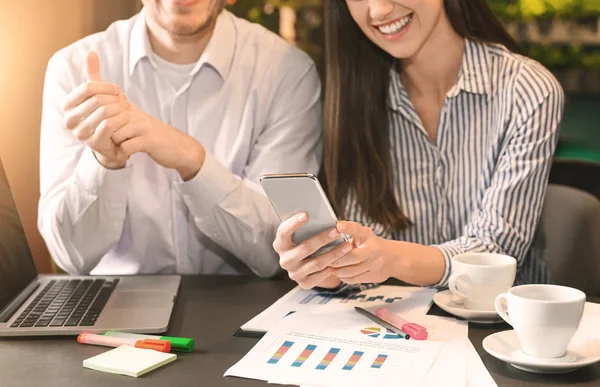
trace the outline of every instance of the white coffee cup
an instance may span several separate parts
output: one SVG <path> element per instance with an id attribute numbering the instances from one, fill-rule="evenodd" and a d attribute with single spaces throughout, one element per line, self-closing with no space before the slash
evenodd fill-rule
<path id="1" fill-rule="evenodd" d="M 568 287 L 553 285 L 522 285 L 511 288 L 507 293 L 498 295 L 495 301 L 495 307 L 498 314 L 509 324 L 513 327 L 521 343 L 523 352 L 529 356 L 545 358 L 558 358 L 564 356 L 568 346 L 578 328 L 583 315 L 586 296 L 582 291 Z M 508 314 L 504 309 L 503 300 L 506 300 Z"/>
<path id="2" fill-rule="evenodd" d="M 505 255 L 490 253 L 467 253 L 455 256 L 452 260 L 452 273 L 449 280 L 449 290 L 455 295 L 462 299 L 465 309 L 483 311 L 494 311 L 494 302 L 497 295 L 505 292 L 514 285 L 517 263 L 515 258 Z"/>

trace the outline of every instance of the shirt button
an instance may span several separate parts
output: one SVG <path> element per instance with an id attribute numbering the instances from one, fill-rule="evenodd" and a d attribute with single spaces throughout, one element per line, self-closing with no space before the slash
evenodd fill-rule
<path id="1" fill-rule="evenodd" d="M 442 180 L 443 174 L 442 168 L 441 167 L 437 167 L 436 172 L 436 178 L 438 181 Z"/>

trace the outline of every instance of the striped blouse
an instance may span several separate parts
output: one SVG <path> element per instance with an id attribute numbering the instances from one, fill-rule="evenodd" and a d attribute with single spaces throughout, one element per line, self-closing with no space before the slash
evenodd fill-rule
<path id="1" fill-rule="evenodd" d="M 357 205 L 354 195 L 350 194 L 346 210 L 346 218 L 372 228 L 377 235 L 385 238 L 435 246 L 443 253 L 446 263 L 445 272 L 439 286 L 446 286 L 451 269 L 451 257 L 464 252 L 494 252 L 514 256 L 518 261 L 516 284 L 549 282 L 544 256 L 544 239 L 537 227 L 546 188 L 549 171 L 556 146 L 563 109 L 564 94 L 557 80 L 539 63 L 511 52 L 502 46 L 466 40 L 462 66 L 457 83 L 448 93 L 441 111 L 436 144 L 427 134 L 402 84 L 398 73 L 393 70 L 389 92 L 389 126 L 392 160 L 395 170 L 395 193 L 402 209 L 413 225 L 402 231 L 388 230 L 367 218 Z"/>

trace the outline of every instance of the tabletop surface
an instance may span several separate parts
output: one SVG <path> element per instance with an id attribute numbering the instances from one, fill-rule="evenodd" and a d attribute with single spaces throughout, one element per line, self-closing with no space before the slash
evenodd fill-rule
<path id="1" fill-rule="evenodd" d="M 267 386 L 264 382 L 223 377 L 224 372 L 243 357 L 256 343 L 257 339 L 234 337 L 233 333 L 244 323 L 267 307 L 295 285 L 289 280 L 264 281 L 256 278 L 227 276 L 184 276 L 171 321 L 169 335 L 196 338 L 196 349 L 194 353 L 177 355 L 179 360 L 138 378 L 116 375 L 85 369 L 81 366 L 83 360 L 106 351 L 105 347 L 77 344 L 74 337 L 25 338 L 0 339 L 0 386 L 13 387 L 34 386 L 59 387 L 142 386 L 146 387 L 183 386 Z M 487 368 L 499 386 L 600 386 L 600 363 L 564 375 L 539 375 L 520 371 L 492 357 L 482 349 L 482 340 L 489 334 L 510 328 L 505 324 L 486 326 L 472 324 L 469 328 L 469 336 Z"/>

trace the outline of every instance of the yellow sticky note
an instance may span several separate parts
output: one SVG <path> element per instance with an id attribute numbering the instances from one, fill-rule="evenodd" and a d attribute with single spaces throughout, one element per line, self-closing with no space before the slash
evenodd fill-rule
<path id="1" fill-rule="evenodd" d="M 134 377 L 138 377 L 177 359 L 177 355 L 168 353 L 165 353 L 149 349 L 141 349 L 126 345 L 119 347 L 83 361 L 83 367 L 99 371 L 116 374 L 120 374 Z"/>

